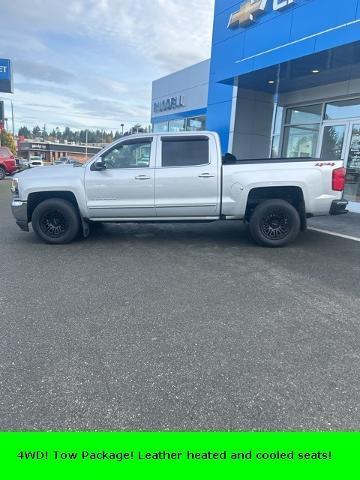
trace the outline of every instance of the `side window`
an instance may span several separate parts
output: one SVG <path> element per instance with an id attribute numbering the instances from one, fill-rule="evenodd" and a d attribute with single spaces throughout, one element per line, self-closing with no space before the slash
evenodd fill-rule
<path id="1" fill-rule="evenodd" d="M 107 169 L 143 168 L 148 168 L 150 164 L 152 139 L 145 139 L 143 140 L 129 141 L 117 145 L 112 149 L 104 154 L 103 157 Z"/>
<path id="2" fill-rule="evenodd" d="M 162 137 L 162 167 L 181 167 L 205 165 L 209 163 L 209 141 L 208 137 L 202 136 L 197 137 L 193 136 L 194 137 Z"/>

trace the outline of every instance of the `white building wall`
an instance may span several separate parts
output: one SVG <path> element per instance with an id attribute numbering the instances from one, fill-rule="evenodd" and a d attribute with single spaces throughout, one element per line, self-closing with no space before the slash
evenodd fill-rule
<path id="1" fill-rule="evenodd" d="M 154 120 L 159 117 L 179 113 L 195 110 L 207 108 L 209 82 L 210 64 L 210 60 L 207 60 L 162 78 L 154 81 L 152 87 L 152 119 Z M 176 109 L 154 113 L 154 104 L 170 98 L 181 96 L 184 106 Z"/>

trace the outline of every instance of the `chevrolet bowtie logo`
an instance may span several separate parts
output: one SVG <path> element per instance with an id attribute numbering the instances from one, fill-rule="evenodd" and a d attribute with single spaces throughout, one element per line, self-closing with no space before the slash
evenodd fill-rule
<path id="1" fill-rule="evenodd" d="M 231 14 L 228 26 L 228 28 L 235 28 L 239 26 L 245 26 L 250 24 L 254 22 L 257 16 L 264 13 L 269 2 L 269 0 L 246 0 L 241 6 L 239 10 Z M 294 0 L 271 0 L 273 5 L 273 10 L 276 11 L 281 10 L 285 8 L 294 3 Z"/>

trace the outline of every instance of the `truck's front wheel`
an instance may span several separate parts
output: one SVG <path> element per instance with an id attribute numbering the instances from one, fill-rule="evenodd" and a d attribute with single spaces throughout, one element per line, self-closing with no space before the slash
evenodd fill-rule
<path id="1" fill-rule="evenodd" d="M 75 239 L 79 232 L 80 225 L 80 221 L 78 213 L 75 207 L 68 201 L 58 198 L 42 201 L 35 209 L 32 216 L 32 225 L 35 232 L 41 239 L 50 244 L 64 244 L 69 243 Z"/>
<path id="2" fill-rule="evenodd" d="M 253 239 L 260 245 L 271 247 L 282 247 L 294 241 L 300 232 L 301 224 L 299 213 L 291 204 L 284 200 L 266 200 L 257 206 L 250 220 L 250 232 Z"/>
<path id="3" fill-rule="evenodd" d="M 0 180 L 6 179 L 5 178 L 6 174 L 5 170 L 1 167 L 0 168 Z"/>

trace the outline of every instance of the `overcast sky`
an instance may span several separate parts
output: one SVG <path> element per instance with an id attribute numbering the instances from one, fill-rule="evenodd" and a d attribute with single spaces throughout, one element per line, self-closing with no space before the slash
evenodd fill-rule
<path id="1" fill-rule="evenodd" d="M 0 36 L 0 57 L 13 59 L 14 81 L 14 95 L 0 94 L 4 98 L 13 100 L 17 127 L 24 124 L 30 126 L 47 124 L 48 129 L 56 127 L 120 129 L 120 123 L 128 125 L 135 123 L 148 124 L 150 120 L 151 82 L 155 79 L 210 57 L 212 21 L 214 0 L 0 0 L 1 23 Z M 10 117 L 8 100 L 5 110 Z"/>

